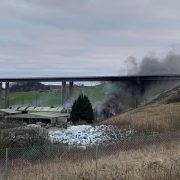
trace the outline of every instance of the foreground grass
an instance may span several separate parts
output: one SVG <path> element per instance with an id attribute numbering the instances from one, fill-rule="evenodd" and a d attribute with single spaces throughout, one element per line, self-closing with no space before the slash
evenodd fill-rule
<path id="1" fill-rule="evenodd" d="M 148 105 L 129 111 L 117 116 L 102 122 L 99 124 L 115 125 L 120 128 L 131 128 L 135 129 L 138 133 L 147 134 L 151 132 L 164 132 L 180 130 L 180 103 L 172 103 L 170 104 L 154 104 Z"/>
<path id="2" fill-rule="evenodd" d="M 111 148 L 101 149 L 99 150 L 98 167 L 98 179 L 103 180 L 117 180 L 121 179 L 136 180 L 180 180 L 180 141 L 167 142 L 154 144 L 152 145 L 144 145 L 143 147 L 134 149 L 130 149 L 126 151 L 115 149 L 117 151 L 113 151 L 112 146 Z M 32 163 L 23 160 L 19 161 L 14 161 L 12 168 L 10 172 L 10 180 L 82 180 L 90 180 L 96 178 L 96 168 L 95 153 L 94 148 L 90 150 L 82 151 L 71 153 L 68 151 L 63 153 L 58 157 L 54 159 L 45 160 L 40 162 Z"/>

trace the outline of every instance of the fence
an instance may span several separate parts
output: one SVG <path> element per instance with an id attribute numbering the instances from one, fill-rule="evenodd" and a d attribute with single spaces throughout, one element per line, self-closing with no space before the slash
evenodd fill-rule
<path id="1" fill-rule="evenodd" d="M 96 179 L 100 180 L 109 179 L 113 180 L 120 179 L 158 179 L 167 179 L 180 180 L 180 132 L 177 133 L 161 134 L 157 135 L 133 137 L 123 142 L 115 143 L 108 145 L 97 144 L 92 147 L 74 147 L 69 148 L 63 145 L 41 146 L 37 146 L 25 148 L 12 148 L 0 149 L 0 180 L 58 180 L 71 179 L 75 180 L 84 179 L 82 180 Z"/>

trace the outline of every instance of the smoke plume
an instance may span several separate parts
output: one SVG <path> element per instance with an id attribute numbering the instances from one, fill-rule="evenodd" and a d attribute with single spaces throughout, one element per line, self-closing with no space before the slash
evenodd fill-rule
<path id="1" fill-rule="evenodd" d="M 174 53 L 170 52 L 172 53 L 167 54 L 166 57 L 162 58 L 158 58 L 153 56 L 148 56 L 144 57 L 141 61 L 137 59 L 134 57 L 130 57 L 127 62 L 128 75 L 163 75 L 180 74 L 180 54 Z M 101 103 L 97 103 L 96 105 L 98 113 L 100 118 L 104 119 L 126 110 L 130 108 L 132 108 L 132 93 L 129 82 L 125 83 L 119 82 L 117 83 L 107 83 L 105 84 L 107 92 L 106 95 L 105 99 Z M 164 81 L 160 83 L 159 82 L 155 82 L 148 85 L 148 87 L 141 98 L 140 99 L 140 103 L 145 103 L 149 101 L 154 97 L 160 93 L 164 91 L 172 88 L 179 85 L 180 81 Z M 137 63 L 142 62 L 139 64 Z"/>
<path id="2" fill-rule="evenodd" d="M 180 73 L 180 54 L 173 53 L 169 53 L 165 58 L 161 59 L 156 58 L 151 56 L 143 58 L 142 63 L 140 65 L 138 74 L 143 75 L 155 75 L 178 74 Z"/>

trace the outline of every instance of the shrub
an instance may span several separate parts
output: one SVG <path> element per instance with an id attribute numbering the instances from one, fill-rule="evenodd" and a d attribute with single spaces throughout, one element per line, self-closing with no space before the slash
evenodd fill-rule
<path id="1" fill-rule="evenodd" d="M 78 99 L 74 101 L 72 108 L 72 110 L 70 114 L 70 120 L 74 123 L 76 123 L 82 121 L 86 121 L 88 123 L 92 123 L 94 119 L 94 115 L 93 111 L 92 106 L 87 96 L 86 96 L 82 94 L 80 95 L 79 95 Z"/>

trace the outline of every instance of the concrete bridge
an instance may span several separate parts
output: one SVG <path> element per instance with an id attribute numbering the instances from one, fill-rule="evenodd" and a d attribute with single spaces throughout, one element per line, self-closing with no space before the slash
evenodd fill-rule
<path id="1" fill-rule="evenodd" d="M 132 99 L 136 102 L 133 104 L 137 104 L 136 100 L 136 96 L 137 94 L 141 95 L 145 90 L 148 86 L 150 84 L 154 82 L 165 81 L 180 81 L 180 74 L 175 74 L 171 75 L 143 75 L 123 76 L 90 76 L 70 77 L 35 77 L 15 78 L 0 78 L 0 90 L 2 93 L 2 83 L 5 82 L 5 98 L 4 96 L 5 102 L 5 107 L 9 107 L 9 84 L 12 82 L 62 82 L 62 100 L 61 104 L 65 103 L 65 96 L 67 89 L 67 82 L 69 82 L 69 93 L 72 94 L 73 92 L 73 88 L 74 82 L 97 82 L 101 81 L 102 82 L 106 81 L 113 82 L 123 82 L 128 83 L 128 85 L 132 87 Z"/>

